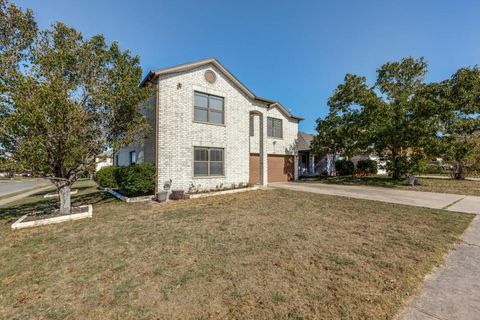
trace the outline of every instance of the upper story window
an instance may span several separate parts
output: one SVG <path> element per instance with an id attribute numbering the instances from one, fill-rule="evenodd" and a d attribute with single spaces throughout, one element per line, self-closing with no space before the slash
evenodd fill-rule
<path id="1" fill-rule="evenodd" d="M 282 119 L 275 118 L 271 117 L 267 117 L 267 136 L 270 137 L 279 138 L 283 138 L 283 128 Z"/>
<path id="2" fill-rule="evenodd" d="M 198 92 L 194 92 L 194 120 L 196 121 L 209 123 L 220 124 L 224 124 L 224 98 L 218 96 L 210 95 Z"/>
<path id="3" fill-rule="evenodd" d="M 249 121 L 249 134 L 250 136 L 254 136 L 254 117 L 252 116 L 250 116 Z"/>
<path id="4" fill-rule="evenodd" d="M 130 158 L 130 165 L 132 165 L 136 164 L 137 159 L 136 158 L 136 153 L 135 151 L 131 151 L 129 154 Z"/>

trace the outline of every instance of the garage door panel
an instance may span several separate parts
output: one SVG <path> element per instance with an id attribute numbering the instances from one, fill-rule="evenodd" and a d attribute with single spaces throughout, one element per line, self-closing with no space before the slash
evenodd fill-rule
<path id="1" fill-rule="evenodd" d="M 268 181 L 273 182 L 290 181 L 294 180 L 294 157 L 290 155 L 268 155 Z"/>
<path id="2" fill-rule="evenodd" d="M 249 167 L 249 183 L 254 184 L 259 184 L 260 182 L 260 159 L 259 154 L 250 154 Z"/>
<path id="3" fill-rule="evenodd" d="M 273 182 L 290 181 L 294 180 L 294 156 L 288 155 L 268 155 L 268 181 Z M 260 184 L 260 158 L 259 154 L 250 154 L 250 161 L 249 165 L 250 171 L 249 178 L 249 182 L 253 184 Z"/>

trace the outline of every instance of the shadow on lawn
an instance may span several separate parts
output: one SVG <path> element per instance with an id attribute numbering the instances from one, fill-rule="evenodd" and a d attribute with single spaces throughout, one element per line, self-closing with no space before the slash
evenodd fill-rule
<path id="1" fill-rule="evenodd" d="M 0 208 L 0 221 L 4 221 L 6 223 L 13 223 L 15 220 L 24 215 L 32 212 L 43 211 L 50 211 L 59 207 L 58 199 L 47 199 L 43 198 L 43 195 L 48 192 L 35 194 L 35 197 L 39 197 L 40 199 L 36 201 L 31 201 L 24 203 L 22 203 L 5 208 Z M 106 192 L 99 191 L 81 194 L 72 197 L 72 207 L 89 204 L 93 205 L 101 203 L 107 203 L 119 200 Z M 88 189 L 88 187 L 79 187 L 79 193 L 81 188 L 84 189 Z"/>
<path id="2" fill-rule="evenodd" d="M 397 186 L 406 186 L 408 185 L 406 180 L 395 180 L 389 177 L 379 176 L 367 176 L 363 177 L 345 176 L 339 176 L 335 177 L 329 177 L 307 178 L 302 181 L 309 182 L 317 182 L 327 184 L 353 185 L 379 186 L 384 187 L 389 187 L 393 188 Z"/>

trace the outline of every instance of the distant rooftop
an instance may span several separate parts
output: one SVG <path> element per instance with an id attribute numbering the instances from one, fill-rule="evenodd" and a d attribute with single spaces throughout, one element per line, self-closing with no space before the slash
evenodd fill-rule
<path id="1" fill-rule="evenodd" d="M 310 149 L 311 143 L 312 143 L 315 136 L 315 135 L 299 131 L 298 134 L 298 140 L 297 145 L 298 151 L 309 151 Z"/>

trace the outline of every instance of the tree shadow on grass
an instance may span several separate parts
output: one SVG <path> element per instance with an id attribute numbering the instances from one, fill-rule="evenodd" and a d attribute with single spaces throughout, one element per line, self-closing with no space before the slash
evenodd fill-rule
<path id="1" fill-rule="evenodd" d="M 406 180 L 395 180 L 389 177 L 375 176 L 356 177 L 352 176 L 339 176 L 335 177 L 323 177 L 311 179 L 305 179 L 305 181 L 310 182 L 317 182 L 326 184 L 349 185 L 354 185 L 377 186 L 391 188 L 399 186 L 407 186 Z"/>
<path id="2" fill-rule="evenodd" d="M 36 194 L 36 197 L 41 197 L 36 201 L 26 202 L 0 209 L 0 221 L 7 223 L 12 223 L 20 217 L 33 212 L 48 212 L 58 208 L 59 206 L 59 199 L 43 198 L 43 194 L 49 193 L 48 192 Z M 72 207 L 89 204 L 94 205 L 120 201 L 106 192 L 97 191 L 89 193 L 72 196 Z"/>

